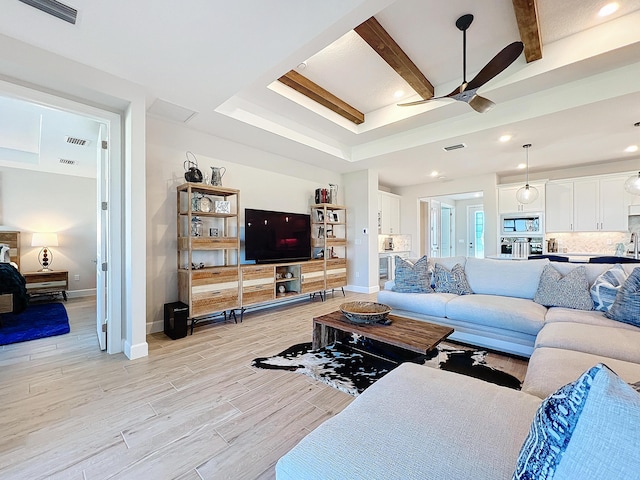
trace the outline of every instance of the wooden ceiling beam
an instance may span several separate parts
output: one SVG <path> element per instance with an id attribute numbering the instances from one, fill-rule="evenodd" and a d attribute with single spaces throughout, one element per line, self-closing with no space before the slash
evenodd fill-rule
<path id="1" fill-rule="evenodd" d="M 291 70 L 277 80 L 322 105 L 350 121 L 358 125 L 364 123 L 364 114 L 312 81 L 295 71 Z"/>
<path id="2" fill-rule="evenodd" d="M 373 16 L 353 30 L 368 44 L 425 100 L 434 97 L 434 87 L 425 76 L 395 41 Z"/>
<path id="3" fill-rule="evenodd" d="M 537 12 L 536 0 L 512 0 L 515 13 L 520 34 L 521 40 L 524 44 L 524 51 L 527 64 L 528 63 L 542 58 L 542 43 L 539 25 L 539 18 Z"/>

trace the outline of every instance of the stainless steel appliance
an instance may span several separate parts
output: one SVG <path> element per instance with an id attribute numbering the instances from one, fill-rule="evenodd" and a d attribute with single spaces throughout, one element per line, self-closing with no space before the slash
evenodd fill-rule
<path id="1" fill-rule="evenodd" d="M 506 256 L 510 255 L 512 256 L 517 253 L 516 258 L 525 258 L 531 255 L 539 255 L 544 253 L 543 248 L 543 237 L 527 237 L 507 236 L 501 238 L 500 247 L 500 253 Z M 517 241 L 520 244 L 526 244 L 526 247 L 521 245 L 515 245 Z"/>
<path id="2" fill-rule="evenodd" d="M 516 236 L 527 236 L 542 235 L 544 234 L 543 213 L 539 212 L 531 213 L 520 213 L 502 214 L 500 218 L 500 223 L 501 235 Z"/>

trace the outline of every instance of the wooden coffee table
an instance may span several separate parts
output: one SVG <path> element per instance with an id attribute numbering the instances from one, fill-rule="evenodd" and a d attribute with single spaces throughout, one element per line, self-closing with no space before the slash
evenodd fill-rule
<path id="1" fill-rule="evenodd" d="M 422 321 L 410 319 L 396 315 L 389 315 L 388 318 L 393 322 L 389 325 L 375 324 L 356 324 L 348 321 L 341 311 L 336 311 L 313 319 L 313 341 L 312 346 L 314 350 L 349 337 L 354 333 L 361 335 L 366 338 L 424 355 L 435 347 L 442 341 L 454 332 L 454 329 Z"/>

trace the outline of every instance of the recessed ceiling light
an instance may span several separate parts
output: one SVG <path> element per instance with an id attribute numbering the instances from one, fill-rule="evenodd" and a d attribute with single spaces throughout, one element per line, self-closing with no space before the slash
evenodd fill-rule
<path id="1" fill-rule="evenodd" d="M 616 2 L 612 2 L 607 4 L 600 9 L 598 13 L 598 16 L 603 17 L 605 17 L 612 14 L 613 13 L 618 10 L 619 6 L 620 5 Z"/>
<path id="2" fill-rule="evenodd" d="M 624 151 L 628 153 L 632 153 L 637 152 L 639 148 L 638 145 L 629 145 Z"/>
<path id="3" fill-rule="evenodd" d="M 507 134 L 500 136 L 499 139 L 500 142 L 507 142 L 512 139 L 512 135 L 508 134 Z"/>
<path id="4" fill-rule="evenodd" d="M 431 177 L 435 177 L 439 175 L 439 172 L 434 170 L 434 172 L 433 170 L 430 174 Z"/>
<path id="5" fill-rule="evenodd" d="M 523 163 L 519 163 L 521 164 L 518 164 L 517 168 L 520 169 L 524 169 L 526 166 L 527 165 Z"/>
<path id="6" fill-rule="evenodd" d="M 300 62 L 302 63 L 298 64 L 297 68 L 298 70 L 302 70 L 306 69 L 307 65 L 307 63 L 305 62 Z"/>
<path id="7" fill-rule="evenodd" d="M 394 92 L 394 97 L 398 99 L 404 96 L 404 91 L 402 90 L 398 90 Z"/>

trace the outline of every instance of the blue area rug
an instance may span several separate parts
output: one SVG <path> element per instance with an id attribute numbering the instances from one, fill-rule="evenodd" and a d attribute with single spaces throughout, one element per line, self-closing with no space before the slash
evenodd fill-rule
<path id="1" fill-rule="evenodd" d="M 53 336 L 62 335 L 70 332 L 70 328 L 67 313 L 63 304 L 59 303 L 43 303 L 41 304 L 31 304 L 21 314 L 15 314 L 9 313 L 0 315 L 0 345 L 4 345 Z"/>

